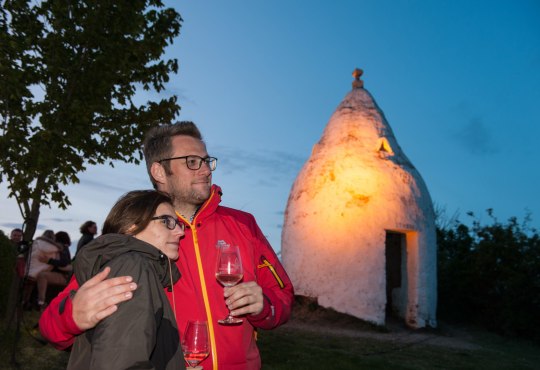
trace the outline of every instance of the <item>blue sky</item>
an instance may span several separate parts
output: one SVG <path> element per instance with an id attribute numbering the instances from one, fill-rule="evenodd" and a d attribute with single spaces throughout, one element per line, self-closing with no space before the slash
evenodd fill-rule
<path id="1" fill-rule="evenodd" d="M 536 142 L 540 136 L 540 4 L 537 0 L 493 1 L 372 0 L 368 1 L 268 1 L 168 1 L 184 18 L 181 34 L 168 50 L 168 56 L 179 59 L 179 73 L 171 78 L 166 94 L 177 94 L 182 108 L 179 120 L 194 120 L 201 128 L 211 154 L 220 159 L 213 179 L 224 191 L 223 204 L 253 213 L 275 249 L 279 251 L 283 214 L 292 183 L 320 137 L 332 113 L 351 88 L 352 72 L 356 66 L 364 70 L 363 80 L 388 120 L 401 147 L 423 176 L 435 204 L 446 209 L 447 215 L 459 214 L 462 221 L 469 222 L 466 211 L 472 211 L 484 222 L 490 221 L 484 210 L 491 207 L 501 222 L 514 215 L 522 220 L 528 209 L 533 214 L 533 226 L 540 227 L 540 201 L 537 196 L 540 180 Z M 67 230 L 75 241 L 79 238 L 78 226 L 87 219 L 95 219 L 100 227 L 113 202 L 126 191 L 151 187 L 144 168 L 120 164 L 116 168 L 94 167 L 81 175 L 81 184 L 66 188 L 73 205 L 68 211 L 42 208 L 40 229 Z M 7 199 L 6 185 L 0 184 L 0 228 L 5 231 L 21 224 L 21 218 L 13 199 Z"/>

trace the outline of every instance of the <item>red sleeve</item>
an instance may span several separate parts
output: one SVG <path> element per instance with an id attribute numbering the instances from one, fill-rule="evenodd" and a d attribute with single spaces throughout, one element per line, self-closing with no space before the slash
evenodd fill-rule
<path id="1" fill-rule="evenodd" d="M 288 321 L 290 317 L 292 306 L 294 299 L 294 290 L 290 280 L 274 251 L 258 226 L 253 219 L 254 244 L 257 249 L 255 254 L 259 259 L 257 269 L 257 282 L 263 291 L 264 299 L 264 304 L 262 312 L 257 315 L 252 315 L 247 317 L 250 323 L 255 327 L 263 329 L 272 329 Z"/>
<path id="2" fill-rule="evenodd" d="M 66 287 L 57 297 L 53 299 L 42 314 L 39 321 L 39 327 L 41 335 L 57 349 L 64 350 L 72 346 L 76 336 L 82 333 L 75 323 L 72 316 L 72 309 L 71 292 L 74 292 L 80 287 L 74 276 Z"/>

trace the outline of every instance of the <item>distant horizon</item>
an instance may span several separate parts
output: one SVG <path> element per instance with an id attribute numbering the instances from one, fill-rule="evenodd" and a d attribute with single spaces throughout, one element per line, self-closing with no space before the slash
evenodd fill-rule
<path id="1" fill-rule="evenodd" d="M 79 225 L 75 219 L 65 218 L 65 214 L 70 214 L 70 208 L 77 208 L 77 214 L 81 214 L 81 209 L 80 204 L 82 200 L 76 200 L 77 206 L 73 205 L 66 211 L 58 209 L 50 209 L 45 207 L 41 210 L 42 214 L 33 239 L 41 235 L 44 230 L 51 229 L 58 231 L 67 231 L 72 241 L 70 249 L 72 257 L 75 255 L 77 243 L 81 235 L 78 228 L 86 221 L 91 220 L 97 223 L 98 227 L 98 233 L 95 237 L 101 236 L 101 227 L 106 216 L 116 199 L 108 206 L 103 204 L 104 213 L 96 217 L 92 217 L 85 219 L 81 218 Z M 508 224 L 511 218 L 515 217 L 521 226 L 526 220 L 528 213 L 532 218 L 528 225 L 530 230 L 534 229 L 539 230 L 539 220 L 532 211 L 522 210 L 521 216 L 517 213 L 503 218 L 497 214 L 497 207 L 489 207 L 483 210 L 470 210 L 464 211 L 445 205 L 440 205 L 437 201 L 432 199 L 434 209 L 437 216 L 442 217 L 437 224 L 448 224 L 457 219 L 459 222 L 468 226 L 472 226 L 473 222 L 479 221 L 481 225 L 489 225 L 493 223 L 493 218 L 488 215 L 489 209 L 493 210 L 493 217 L 499 222 L 503 224 Z M 14 222 L 1 222 L 0 228 L 8 238 L 12 229 L 17 228 L 21 228 L 22 224 Z M 95 170 L 101 172 L 99 168 L 91 168 L 86 172 L 81 175 L 81 183 L 78 185 L 70 185 L 70 187 L 74 187 L 84 184 L 85 188 L 90 186 L 85 180 L 86 176 L 91 176 Z M 115 165 L 124 167 L 123 172 L 130 171 L 133 166 L 122 163 Z M 67 227 L 55 229 L 50 226 L 56 222 Z M 276 253 L 280 252 L 281 247 L 280 243 L 276 245 L 271 243 Z M 108 168 L 104 171 L 111 176 L 115 170 Z M 94 184 L 92 192 L 99 193 L 99 187 Z M 69 197 L 76 195 L 78 199 L 78 192 L 68 193 Z M 119 197 L 126 192 L 117 191 Z M 139 189 L 148 189 L 152 186 L 146 187 L 139 187 Z M 222 205 L 229 206 L 226 202 L 222 202 Z M 263 233 L 270 239 L 264 229 Z M 251 213 L 247 208 L 242 210 Z M 19 214 L 17 218 L 22 220 Z M 135 190 L 136 189 L 130 189 L 126 191 Z M 16 206 L 13 201 L 12 206 Z M 468 215 L 472 212 L 473 216 Z M 142 173 L 146 176 L 146 172 Z"/>

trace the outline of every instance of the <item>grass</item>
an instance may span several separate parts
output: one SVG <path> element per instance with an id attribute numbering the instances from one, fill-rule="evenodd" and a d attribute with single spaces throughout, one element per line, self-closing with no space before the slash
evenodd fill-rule
<path id="1" fill-rule="evenodd" d="M 402 334 L 392 336 L 388 329 L 374 326 L 353 317 L 322 308 L 313 301 L 298 296 L 293 313 L 294 321 L 305 325 L 286 325 L 271 331 L 261 331 L 259 335 L 259 344 L 264 369 L 274 370 L 287 369 L 309 369 L 313 370 L 324 369 L 499 369 L 540 369 L 540 344 L 502 337 L 485 331 L 471 328 L 459 331 L 460 335 L 466 334 L 467 338 L 459 342 L 460 346 L 443 346 L 429 343 L 452 337 L 450 328 L 431 330 L 426 329 L 415 331 L 402 329 Z M 413 341 L 402 340 L 398 338 L 411 339 L 413 334 L 424 334 L 415 336 Z M 381 340 L 373 337 L 386 339 Z"/>
<path id="2" fill-rule="evenodd" d="M 384 337 L 389 332 L 385 328 L 377 327 L 348 316 L 322 309 L 310 303 L 300 302 L 296 307 L 293 315 L 295 323 L 309 324 L 309 329 L 300 325 L 286 325 L 275 330 L 259 332 L 259 344 L 264 369 L 272 370 L 289 369 L 299 370 L 304 369 L 338 369 L 342 370 L 355 369 L 540 369 L 540 345 L 526 341 L 506 338 L 479 330 L 467 329 L 467 341 L 473 344 L 470 349 L 454 348 L 431 344 L 429 340 L 416 340 L 412 342 L 406 342 L 394 340 L 382 340 L 369 337 L 349 335 L 356 332 L 372 334 L 377 337 Z M 44 345 L 35 340 L 31 335 L 38 335 L 33 326 L 37 321 L 39 313 L 25 311 L 25 321 L 22 327 L 16 358 L 20 365 L 19 369 L 46 370 L 65 369 L 70 353 L 55 350 L 49 345 Z M 0 339 L 0 369 L 15 369 L 10 363 L 13 335 L 4 333 Z M 431 338 L 446 337 L 447 333 L 443 329 L 438 331 L 424 331 Z"/>
<path id="3" fill-rule="evenodd" d="M 284 369 L 338 369 L 342 370 L 351 369 L 540 369 L 540 347 L 534 344 L 497 338 L 490 335 L 480 340 L 481 349 L 472 350 L 447 348 L 428 344 L 427 342 L 407 345 L 367 338 L 354 338 L 325 334 L 317 336 L 301 331 L 285 327 L 261 333 L 259 345 L 263 362 L 263 368 L 275 370 Z"/>
<path id="4" fill-rule="evenodd" d="M 16 347 L 16 351 L 13 352 L 15 340 L 15 335 L 13 331 L 8 332 L 2 330 L 0 338 L 0 370 L 15 369 L 23 370 L 27 369 L 38 370 L 60 370 L 66 368 L 69 357 L 69 353 L 56 350 L 52 346 L 39 341 L 43 341 L 36 328 L 34 327 L 40 317 L 38 311 L 24 311 L 23 318 L 20 327 L 20 338 Z M 12 361 L 13 353 L 16 365 Z"/>

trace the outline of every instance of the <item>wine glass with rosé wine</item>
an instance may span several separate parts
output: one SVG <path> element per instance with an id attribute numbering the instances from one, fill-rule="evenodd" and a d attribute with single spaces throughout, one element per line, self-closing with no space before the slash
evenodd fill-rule
<path id="1" fill-rule="evenodd" d="M 232 287 L 242 280 L 243 276 L 243 270 L 239 248 L 238 246 L 231 246 L 225 243 L 218 243 L 218 255 L 216 265 L 216 278 L 224 287 Z M 243 323 L 242 319 L 233 317 L 230 314 L 224 319 L 217 321 L 223 325 L 233 325 Z"/>
<path id="2" fill-rule="evenodd" d="M 186 369 L 203 369 L 202 366 L 196 366 L 209 355 L 208 326 L 206 321 L 193 321 L 189 320 L 187 324 L 184 334 L 182 338 L 181 345 L 185 360 L 189 367 Z"/>

